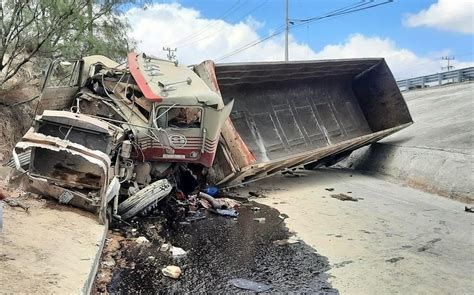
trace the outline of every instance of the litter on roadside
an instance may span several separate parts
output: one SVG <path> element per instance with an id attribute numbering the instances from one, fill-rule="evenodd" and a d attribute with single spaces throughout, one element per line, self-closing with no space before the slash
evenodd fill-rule
<path id="1" fill-rule="evenodd" d="M 170 251 L 168 250 L 172 247 L 171 246 L 169 243 L 165 243 L 161 245 L 160 250 L 161 252 L 165 252 Z"/>
<path id="2" fill-rule="evenodd" d="M 253 220 L 258 222 L 259 223 L 265 223 L 266 219 L 264 218 L 254 218 Z"/>
<path id="3" fill-rule="evenodd" d="M 137 240 L 135 240 L 137 244 L 144 244 L 149 243 L 149 241 L 146 237 L 142 236 L 139 237 L 135 239 Z"/>
<path id="4" fill-rule="evenodd" d="M 181 275 L 182 272 L 180 267 L 172 265 L 169 265 L 162 269 L 162 274 L 167 277 L 173 278 L 174 279 L 178 279 Z"/>
<path id="5" fill-rule="evenodd" d="M 288 245 L 298 243 L 302 240 L 301 239 L 295 236 L 292 236 L 287 239 L 277 240 L 273 241 L 273 244 L 280 246 Z"/>
<path id="6" fill-rule="evenodd" d="M 333 198 L 343 201 L 350 201 L 357 202 L 359 199 L 349 196 L 345 194 L 339 193 L 341 194 L 331 194 L 330 196 Z"/>
<path id="7" fill-rule="evenodd" d="M 265 198 L 268 196 L 265 196 L 265 195 L 258 192 L 249 191 L 249 195 L 253 197 L 261 198 Z"/>
<path id="8" fill-rule="evenodd" d="M 171 246 L 171 252 L 172 256 L 176 258 L 183 257 L 187 255 L 187 252 L 183 249 L 179 247 L 177 247 Z"/>
<path id="9" fill-rule="evenodd" d="M 273 287 L 271 286 L 266 284 L 253 281 L 246 279 L 238 278 L 237 278 L 227 281 L 231 284 L 236 287 L 241 289 L 248 290 L 256 292 L 264 292 L 269 290 Z"/>
<path id="10" fill-rule="evenodd" d="M 22 208 L 25 212 L 28 212 L 29 208 L 30 207 L 26 205 L 19 201 L 15 199 L 10 198 L 6 198 L 6 199 L 2 200 L 11 207 L 18 207 Z"/>

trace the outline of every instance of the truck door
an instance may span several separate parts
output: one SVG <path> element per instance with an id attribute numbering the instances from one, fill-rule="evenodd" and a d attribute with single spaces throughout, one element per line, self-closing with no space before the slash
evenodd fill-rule
<path id="1" fill-rule="evenodd" d="M 67 109 L 72 106 L 73 99 L 80 87 L 80 74 L 82 63 L 80 60 L 70 60 L 66 61 L 62 60 L 56 60 L 51 63 L 45 76 L 44 82 L 40 98 L 41 106 L 41 110 L 58 110 Z"/>

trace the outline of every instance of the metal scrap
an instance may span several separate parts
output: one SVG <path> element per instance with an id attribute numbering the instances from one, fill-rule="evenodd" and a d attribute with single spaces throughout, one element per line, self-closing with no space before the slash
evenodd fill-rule
<path id="1" fill-rule="evenodd" d="M 11 207 L 18 207 L 22 208 L 25 212 L 28 212 L 29 208 L 29 206 L 24 204 L 21 202 L 15 199 L 9 198 L 2 200 Z"/>

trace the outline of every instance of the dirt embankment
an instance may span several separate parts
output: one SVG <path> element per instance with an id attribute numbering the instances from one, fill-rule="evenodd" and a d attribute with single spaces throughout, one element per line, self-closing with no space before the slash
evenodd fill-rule
<path id="1" fill-rule="evenodd" d="M 33 119 L 36 106 L 38 99 L 33 99 L 39 95 L 39 89 L 37 85 L 33 84 L 26 85 L 7 90 L 0 90 L 0 164 L 5 164 L 10 158 L 12 150 L 14 146 L 26 132 L 31 125 Z"/>

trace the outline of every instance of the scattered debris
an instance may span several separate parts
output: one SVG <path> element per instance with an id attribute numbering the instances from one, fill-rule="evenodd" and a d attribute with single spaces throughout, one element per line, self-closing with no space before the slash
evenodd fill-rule
<path id="1" fill-rule="evenodd" d="M 199 204 L 203 207 L 214 213 L 224 216 L 237 217 L 239 214 L 234 208 L 242 206 L 240 202 L 229 198 L 215 198 L 210 195 L 206 193 L 200 192 L 198 200 Z M 205 217 L 204 216 L 197 218 L 201 219 Z"/>
<path id="2" fill-rule="evenodd" d="M 187 252 L 183 249 L 179 247 L 177 247 L 171 246 L 171 250 L 170 250 L 173 257 L 177 258 L 186 256 L 187 254 Z"/>
<path id="3" fill-rule="evenodd" d="M 252 207 L 251 210 L 255 212 L 260 211 L 260 207 Z"/>
<path id="4" fill-rule="evenodd" d="M 465 212 L 474 213 L 474 207 L 471 207 L 465 206 L 465 211 L 464 209 Z"/>
<path id="5" fill-rule="evenodd" d="M 15 199 L 10 198 L 6 198 L 6 199 L 2 200 L 11 207 L 18 207 L 22 208 L 25 212 L 28 212 L 29 206 L 26 205 L 19 201 Z"/>
<path id="6" fill-rule="evenodd" d="M 418 248 L 418 252 L 423 252 L 433 247 L 434 244 L 442 240 L 441 238 L 438 238 L 431 240 L 426 243 L 426 244 L 421 247 Z"/>
<path id="7" fill-rule="evenodd" d="M 106 260 L 102 262 L 103 265 L 107 267 L 112 267 L 116 265 L 115 261 L 111 259 L 112 260 Z"/>
<path id="8" fill-rule="evenodd" d="M 146 237 L 142 236 L 139 237 L 135 239 L 136 243 L 141 244 L 149 243 L 149 241 Z"/>
<path id="9" fill-rule="evenodd" d="M 205 219 L 206 217 L 203 213 L 202 211 L 198 211 L 194 213 L 193 212 L 193 216 L 189 216 L 185 219 L 189 222 L 193 222 L 199 220 Z"/>
<path id="10" fill-rule="evenodd" d="M 299 177 L 306 176 L 303 174 L 297 173 L 293 171 L 289 170 L 284 170 L 286 171 L 282 171 L 282 175 L 286 177 L 293 177 L 297 178 Z"/>
<path id="11" fill-rule="evenodd" d="M 264 292 L 270 290 L 272 287 L 269 285 L 249 280 L 248 279 L 236 278 L 237 279 L 232 279 L 228 281 L 231 284 L 236 287 L 241 289 L 248 290 L 256 292 Z"/>
<path id="12" fill-rule="evenodd" d="M 268 197 L 263 194 L 257 192 L 249 191 L 249 195 L 253 197 L 261 198 L 265 198 Z"/>
<path id="13" fill-rule="evenodd" d="M 280 217 L 283 221 L 284 220 L 288 218 L 290 217 L 286 214 L 284 213 L 283 213 L 279 215 L 279 219 Z"/>
<path id="14" fill-rule="evenodd" d="M 162 269 L 162 274 L 167 277 L 173 278 L 174 279 L 178 279 L 181 275 L 182 272 L 180 267 L 172 265 L 169 265 Z"/>
<path id="15" fill-rule="evenodd" d="M 342 201 L 352 201 L 357 202 L 359 199 L 352 197 L 342 193 L 338 194 L 331 194 L 330 196 L 333 198 L 338 199 Z"/>
<path id="16" fill-rule="evenodd" d="M 334 188 L 327 188 L 324 190 L 329 191 L 334 191 Z"/>
<path id="17" fill-rule="evenodd" d="M 361 232 L 368 234 L 373 234 L 373 232 L 366 230 L 358 230 Z"/>
<path id="18" fill-rule="evenodd" d="M 298 243 L 302 240 L 298 237 L 294 236 L 291 237 L 287 238 L 289 239 L 277 240 L 273 241 L 273 244 L 280 246 L 288 245 Z"/>
<path id="19" fill-rule="evenodd" d="M 353 263 L 353 261 L 351 260 L 347 260 L 349 261 L 343 261 L 339 263 L 334 264 L 333 266 L 334 268 L 338 268 L 343 267 L 349 264 Z"/>
<path id="20" fill-rule="evenodd" d="M 391 263 L 395 263 L 397 262 L 404 259 L 404 257 L 396 257 L 388 259 L 385 261 Z"/>
<path id="21" fill-rule="evenodd" d="M 232 209 L 208 209 L 212 212 L 223 216 L 237 217 L 239 214 L 236 210 Z"/>
<path id="22" fill-rule="evenodd" d="M 167 243 L 165 243 L 161 245 L 160 250 L 161 252 L 165 252 L 169 251 L 170 247 L 171 249 L 171 244 Z"/>
<path id="23" fill-rule="evenodd" d="M 263 218 L 253 218 L 253 220 L 258 222 L 261 223 L 265 223 L 266 219 L 262 217 Z"/>
<path id="24" fill-rule="evenodd" d="M 214 197 L 215 196 L 219 194 L 219 189 L 217 187 L 213 186 L 209 187 L 207 187 L 207 188 L 203 190 L 203 192 L 209 195 Z"/>

